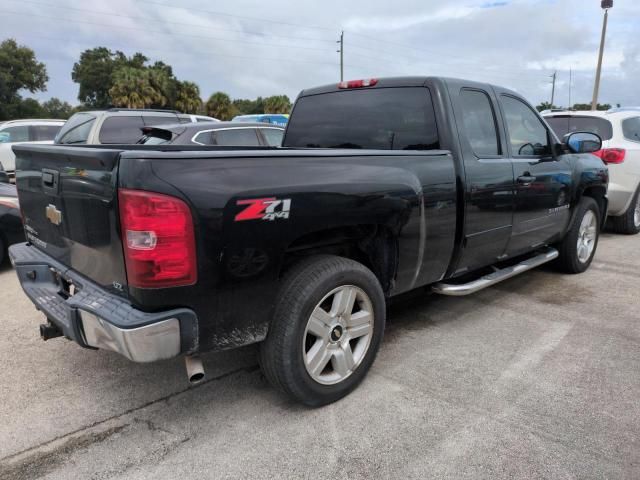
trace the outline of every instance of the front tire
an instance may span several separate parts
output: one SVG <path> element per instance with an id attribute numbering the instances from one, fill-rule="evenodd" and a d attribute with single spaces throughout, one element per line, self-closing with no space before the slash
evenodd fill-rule
<path id="1" fill-rule="evenodd" d="M 560 254 L 558 258 L 557 263 L 561 270 L 567 273 L 582 273 L 588 269 L 592 261 L 596 251 L 599 238 L 601 217 L 598 205 L 594 199 L 589 197 L 582 197 L 578 203 L 575 217 L 571 227 L 558 247 Z"/>
<path id="2" fill-rule="evenodd" d="M 303 404 L 315 407 L 334 402 L 350 393 L 362 380 L 373 363 L 383 336 L 385 321 L 385 299 L 379 281 L 371 271 L 361 264 L 349 259 L 333 256 L 315 256 L 302 261 L 291 269 L 282 282 L 269 332 L 260 349 L 260 363 L 265 376 L 273 385 Z"/>
<path id="3" fill-rule="evenodd" d="M 612 224 L 613 230 L 617 233 L 632 235 L 640 233 L 640 188 L 638 188 L 627 211 L 621 216 L 612 218 Z"/>

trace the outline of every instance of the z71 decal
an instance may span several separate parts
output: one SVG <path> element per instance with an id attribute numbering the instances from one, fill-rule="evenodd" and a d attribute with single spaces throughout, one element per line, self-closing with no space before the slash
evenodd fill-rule
<path id="1" fill-rule="evenodd" d="M 256 220 L 267 220 L 272 221 L 278 218 L 288 219 L 291 206 L 291 199 L 278 199 L 274 198 L 265 198 L 241 200 L 237 201 L 236 205 L 247 205 L 242 211 L 235 216 L 235 221 Z"/>

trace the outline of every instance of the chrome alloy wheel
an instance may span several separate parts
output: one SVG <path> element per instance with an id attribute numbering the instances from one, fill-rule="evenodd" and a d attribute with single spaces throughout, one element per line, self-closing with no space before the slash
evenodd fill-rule
<path id="1" fill-rule="evenodd" d="M 636 228 L 640 227 L 640 194 L 637 195 L 636 203 L 634 211 L 634 225 Z"/>
<path id="2" fill-rule="evenodd" d="M 577 243 L 577 254 L 578 260 L 582 263 L 586 263 L 590 258 L 595 247 L 597 235 L 597 220 L 596 216 L 592 210 L 587 210 L 580 225 Z"/>
<path id="3" fill-rule="evenodd" d="M 308 321 L 303 338 L 303 357 L 306 370 L 313 380 L 321 384 L 330 385 L 343 381 L 355 371 L 366 355 L 373 335 L 374 323 L 373 305 L 368 295 L 360 288 L 350 285 L 345 285 L 336 288 L 327 294 L 315 307 Z"/>

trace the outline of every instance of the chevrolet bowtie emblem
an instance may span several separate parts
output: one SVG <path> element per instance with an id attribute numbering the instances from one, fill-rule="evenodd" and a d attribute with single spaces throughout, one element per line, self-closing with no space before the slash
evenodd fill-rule
<path id="1" fill-rule="evenodd" d="M 55 205 L 49 204 L 46 208 L 46 216 L 49 221 L 55 225 L 60 225 L 62 221 L 62 213 L 61 211 L 57 209 Z"/>

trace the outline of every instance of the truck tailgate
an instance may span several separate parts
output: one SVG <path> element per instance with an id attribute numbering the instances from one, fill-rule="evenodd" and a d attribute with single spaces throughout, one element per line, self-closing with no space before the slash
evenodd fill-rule
<path id="1" fill-rule="evenodd" d="M 115 293 L 122 294 L 122 285 L 126 285 L 126 277 L 121 240 L 118 233 L 117 196 L 117 173 L 120 150 L 77 147 L 20 145 L 15 146 L 18 194 L 28 241 L 61 263 Z"/>

